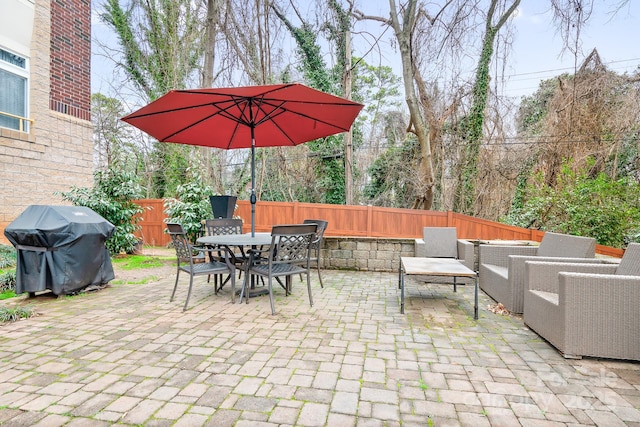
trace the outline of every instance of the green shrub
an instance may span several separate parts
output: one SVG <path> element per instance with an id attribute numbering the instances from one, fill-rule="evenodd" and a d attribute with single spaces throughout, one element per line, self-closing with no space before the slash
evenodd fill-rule
<path id="1" fill-rule="evenodd" d="M 5 269 L 3 268 L 11 267 L 16 265 L 16 249 L 12 246 L 0 244 L 0 269 Z"/>
<path id="2" fill-rule="evenodd" d="M 123 252 L 132 254 L 135 249 L 139 239 L 133 233 L 141 227 L 137 224 L 140 218 L 139 214 L 144 210 L 139 206 L 131 201 L 142 197 L 142 190 L 134 174 L 114 167 L 106 171 L 95 171 L 94 176 L 94 186 L 90 188 L 80 188 L 74 187 L 68 192 L 59 193 L 65 199 L 77 206 L 84 206 L 93 210 L 115 226 L 115 233 L 106 241 L 106 246 L 113 255 Z"/>
<path id="3" fill-rule="evenodd" d="M 506 222 L 514 225 L 595 238 L 598 244 L 622 248 L 630 242 L 640 240 L 640 185 L 631 177 L 613 179 L 602 173 L 592 177 L 588 169 L 575 173 L 567 162 L 563 167 L 555 189 L 545 185 L 540 173 L 527 185 L 523 204 L 513 209 Z"/>
<path id="4" fill-rule="evenodd" d="M 14 307 L 0 307 L 0 322 L 13 322 L 18 320 L 22 318 L 29 318 L 35 315 L 35 311 L 29 306 L 18 306 Z"/>
<path id="5" fill-rule="evenodd" d="M 202 221 L 212 216 L 211 208 L 209 198 L 213 193 L 211 188 L 203 184 L 201 179 L 196 172 L 189 183 L 177 186 L 176 194 L 176 198 L 168 198 L 164 199 L 165 212 L 168 217 L 167 222 L 180 223 L 185 231 L 190 241 L 194 242 L 199 236 L 202 229 Z"/>
<path id="6" fill-rule="evenodd" d="M 15 270 L 10 270 L 0 274 L 0 292 L 11 291 L 15 291 L 16 278 L 16 274 Z"/>
<path id="7" fill-rule="evenodd" d="M 15 296 L 16 272 L 15 273 L 16 259 L 16 250 L 11 246 L 0 244 L 0 270 L 0 292 L 3 296 L 4 299 Z"/>

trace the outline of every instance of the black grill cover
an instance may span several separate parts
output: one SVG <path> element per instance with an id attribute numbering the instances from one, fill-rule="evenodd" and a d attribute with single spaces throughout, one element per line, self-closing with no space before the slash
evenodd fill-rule
<path id="1" fill-rule="evenodd" d="M 110 257 L 105 245 L 106 240 L 113 234 L 115 227 L 96 212 L 86 207 L 65 206 L 31 205 L 10 224 L 6 228 L 4 232 L 7 239 L 17 248 L 16 293 L 43 291 L 49 289 L 56 295 L 63 295 L 80 290 L 90 285 L 106 284 L 115 277 Z"/>

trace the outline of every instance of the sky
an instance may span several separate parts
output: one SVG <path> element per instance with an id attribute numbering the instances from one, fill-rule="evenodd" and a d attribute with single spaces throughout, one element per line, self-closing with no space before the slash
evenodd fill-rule
<path id="1" fill-rule="evenodd" d="M 505 72 L 507 80 L 505 94 L 516 99 L 534 93 L 538 86 L 540 80 L 551 78 L 565 72 L 573 73 L 575 62 L 573 55 L 568 52 L 562 53 L 563 49 L 561 37 L 554 27 L 548 0 L 522 0 L 514 22 L 515 32 L 513 46 Z M 634 71 L 640 64 L 640 45 L 637 41 L 640 34 L 640 0 L 631 0 L 616 14 L 612 16 L 613 4 L 619 4 L 618 0 L 596 0 L 596 5 L 590 21 L 582 30 L 582 41 L 581 52 L 578 56 L 577 68 L 593 48 L 597 48 L 602 60 L 609 69 L 621 73 Z M 94 17 L 93 27 L 92 92 L 110 93 L 113 76 L 111 62 L 98 53 L 96 39 L 107 40 L 112 37 L 101 22 Z M 360 0 L 363 11 L 374 15 L 388 16 L 388 0 Z M 401 69 L 398 54 L 390 49 L 382 53 L 399 76 Z M 377 32 L 381 27 L 379 23 L 372 24 L 368 27 Z M 392 38 L 393 32 L 388 29 L 385 35 Z M 94 5 L 102 2 L 94 1 Z M 368 48 L 362 47 L 362 52 Z"/>
<path id="2" fill-rule="evenodd" d="M 508 73 L 509 79 L 507 94 L 511 96 L 518 96 L 534 93 L 541 79 L 547 79 L 565 72 L 573 73 L 575 58 L 569 51 L 562 55 L 562 42 L 560 34 L 556 32 L 552 20 L 552 15 L 548 10 L 548 1 L 536 0 L 523 0 L 515 24 L 517 33 L 515 39 Z M 601 59 L 610 70 L 620 73 L 631 72 L 640 66 L 640 45 L 637 41 L 640 35 L 640 1 L 632 0 L 615 15 L 611 14 L 613 4 L 620 3 L 616 0 L 598 1 L 589 22 L 582 30 L 582 54 L 578 56 L 577 68 L 581 65 L 583 59 L 596 47 Z"/>

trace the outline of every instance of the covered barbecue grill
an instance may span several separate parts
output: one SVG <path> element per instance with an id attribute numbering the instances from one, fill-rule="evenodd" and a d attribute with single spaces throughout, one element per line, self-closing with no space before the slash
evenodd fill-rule
<path id="1" fill-rule="evenodd" d="M 109 254 L 104 242 L 114 233 L 114 225 L 89 208 L 76 206 L 61 206 L 31 205 L 10 224 L 5 228 L 4 235 L 17 248 L 16 294 L 26 292 L 33 293 L 49 289 L 56 295 L 64 295 L 78 291 L 90 285 L 106 284 L 115 277 Z"/>

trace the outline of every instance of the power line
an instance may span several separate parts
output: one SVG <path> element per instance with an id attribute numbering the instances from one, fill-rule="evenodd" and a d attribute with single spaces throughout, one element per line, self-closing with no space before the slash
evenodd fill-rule
<path id="1" fill-rule="evenodd" d="M 537 71 L 522 73 L 518 73 L 507 76 L 508 77 L 517 77 L 531 75 L 547 73 L 553 73 L 567 71 L 574 71 L 576 67 L 566 67 L 562 68 Z M 640 62 L 640 58 L 633 58 L 627 59 L 622 60 L 610 61 L 602 64 L 606 66 L 608 65 L 626 62 L 636 61 Z"/>

